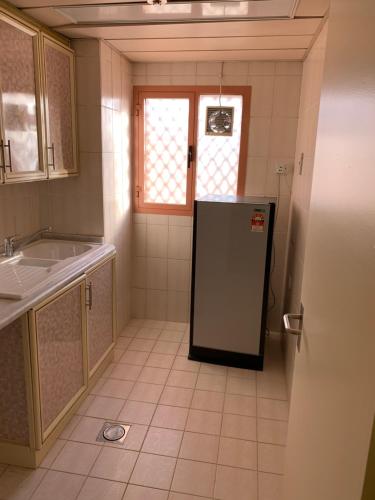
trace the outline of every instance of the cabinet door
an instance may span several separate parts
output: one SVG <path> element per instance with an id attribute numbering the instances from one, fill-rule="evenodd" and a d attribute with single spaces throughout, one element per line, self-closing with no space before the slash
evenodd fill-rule
<path id="1" fill-rule="evenodd" d="M 46 177 L 41 151 L 40 80 L 38 49 L 38 32 L 27 26 L 0 12 L 0 120 L 2 152 L 0 161 L 3 182 L 16 182 Z"/>
<path id="2" fill-rule="evenodd" d="M 114 336 L 115 332 L 114 323 L 114 259 L 111 259 L 95 269 L 87 275 L 88 300 L 87 325 L 88 347 L 88 356 L 89 376 L 92 376 L 102 360 L 114 344 Z"/>
<path id="3" fill-rule="evenodd" d="M 36 414 L 40 416 L 40 425 L 35 426 L 40 429 L 40 440 L 42 444 L 66 413 L 87 387 L 87 373 L 85 336 L 85 281 L 81 279 L 68 287 L 49 301 L 37 307 L 32 313 L 32 323 L 34 330 L 33 338 L 35 355 L 36 390 L 37 394 L 36 398 L 38 407 Z"/>
<path id="4" fill-rule="evenodd" d="M 44 68 L 45 74 L 45 89 L 46 133 L 47 142 L 46 153 L 49 177 L 59 177 L 77 173 L 76 134 L 74 68 L 74 55 L 70 49 L 44 36 L 43 41 Z"/>

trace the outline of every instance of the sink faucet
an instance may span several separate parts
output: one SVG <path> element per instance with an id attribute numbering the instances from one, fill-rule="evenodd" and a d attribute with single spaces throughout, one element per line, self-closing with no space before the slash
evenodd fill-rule
<path id="1" fill-rule="evenodd" d="M 16 240 L 17 235 L 9 236 L 4 239 L 4 256 L 9 257 L 13 257 L 16 247 L 19 248 L 33 241 L 39 236 L 40 236 L 45 232 L 51 232 L 52 228 L 50 226 L 46 226 L 32 234 Z"/>
<path id="2" fill-rule="evenodd" d="M 11 236 L 4 238 L 4 256 L 8 257 L 12 257 L 14 254 L 14 245 L 16 237 L 15 235 L 13 236 Z"/>

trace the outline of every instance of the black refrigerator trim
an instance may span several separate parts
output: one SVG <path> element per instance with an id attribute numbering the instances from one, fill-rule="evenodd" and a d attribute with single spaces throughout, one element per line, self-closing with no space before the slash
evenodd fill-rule
<path id="1" fill-rule="evenodd" d="M 273 233 L 275 206 L 275 202 L 268 202 L 270 209 L 269 213 L 266 256 L 263 293 L 259 355 L 245 354 L 236 352 L 221 350 L 198 346 L 194 345 L 194 313 L 196 250 L 197 220 L 197 211 L 198 203 L 195 199 L 194 204 L 192 260 L 191 297 L 189 351 L 188 358 L 193 360 L 255 370 L 263 371 L 264 350 L 266 331 L 270 277 L 270 273 L 273 244 Z"/>

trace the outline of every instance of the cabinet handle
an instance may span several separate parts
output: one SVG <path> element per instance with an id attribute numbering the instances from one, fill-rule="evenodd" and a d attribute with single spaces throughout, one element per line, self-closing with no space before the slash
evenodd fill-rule
<path id="1" fill-rule="evenodd" d="M 10 172 L 13 172 L 12 165 L 11 144 L 9 139 L 8 138 L 7 144 L 2 144 L 3 153 L 4 169 L 9 168 Z M 5 148 L 8 148 L 9 163 L 10 164 L 6 165 L 5 156 Z"/>
<path id="2" fill-rule="evenodd" d="M 47 158 L 47 166 L 52 166 L 54 171 L 55 169 L 55 155 L 54 144 L 53 142 L 51 146 L 47 146 L 47 152 L 51 150 L 52 152 L 52 163 L 49 163 Z"/>
<path id="3" fill-rule="evenodd" d="M 88 299 L 86 300 L 86 304 L 91 311 L 92 307 L 93 298 L 92 293 L 92 282 L 91 282 L 87 285 L 86 286 L 86 290 L 88 293 Z"/>
<path id="4" fill-rule="evenodd" d="M 3 140 L 0 140 L 0 170 L 4 170 L 5 173 L 5 159 L 4 144 Z"/>

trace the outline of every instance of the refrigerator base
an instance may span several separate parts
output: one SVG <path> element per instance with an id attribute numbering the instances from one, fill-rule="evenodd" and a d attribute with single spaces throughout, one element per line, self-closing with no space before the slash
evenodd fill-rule
<path id="1" fill-rule="evenodd" d="M 262 355 L 258 355 L 246 354 L 220 350 L 198 346 L 190 345 L 188 359 L 196 361 L 205 362 L 240 368 L 262 371 L 263 369 L 263 361 L 264 359 Z"/>

